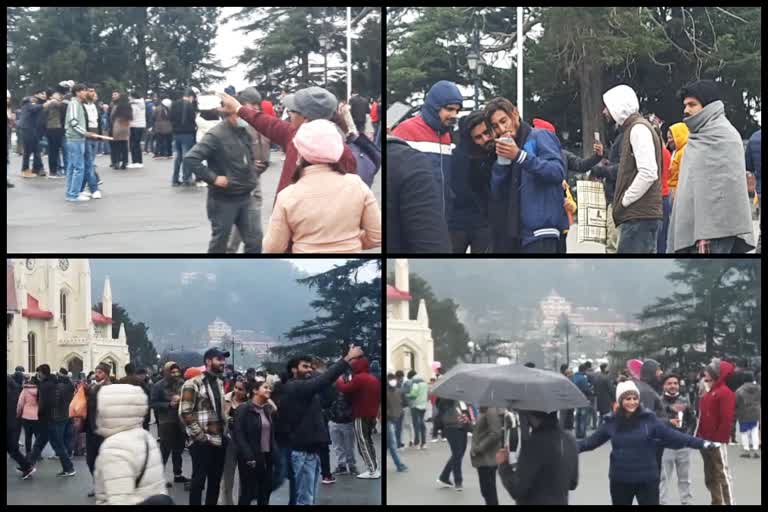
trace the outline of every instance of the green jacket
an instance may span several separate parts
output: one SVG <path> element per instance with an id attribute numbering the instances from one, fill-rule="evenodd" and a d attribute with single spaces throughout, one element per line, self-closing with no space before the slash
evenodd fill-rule
<path id="1" fill-rule="evenodd" d="M 84 106 L 76 99 L 74 97 L 69 103 L 66 111 L 65 126 L 66 130 L 65 134 L 68 141 L 84 141 L 86 132 L 86 114 Z"/>
<path id="2" fill-rule="evenodd" d="M 415 376 L 412 381 L 411 389 L 407 396 L 411 401 L 410 406 L 422 410 L 426 410 L 428 401 L 428 385 L 421 377 Z"/>

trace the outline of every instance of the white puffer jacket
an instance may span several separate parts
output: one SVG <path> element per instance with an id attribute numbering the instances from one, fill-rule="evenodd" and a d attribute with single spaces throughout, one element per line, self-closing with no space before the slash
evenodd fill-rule
<path id="1" fill-rule="evenodd" d="M 146 395 L 140 387 L 127 384 L 115 384 L 101 388 L 97 397 L 98 414 L 96 419 L 97 433 L 105 438 L 101 446 L 95 464 L 95 492 L 97 504 L 115 504 L 135 505 L 154 495 L 167 494 L 161 454 L 155 439 L 141 427 L 148 407 Z M 137 487 L 136 482 L 146 461 L 145 473 Z"/>

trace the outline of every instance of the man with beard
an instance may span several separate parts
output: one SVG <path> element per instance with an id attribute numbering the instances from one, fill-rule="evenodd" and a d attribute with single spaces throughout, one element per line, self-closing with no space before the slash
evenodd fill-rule
<path id="1" fill-rule="evenodd" d="M 160 440 L 160 447 L 164 468 L 170 455 L 172 457 L 174 483 L 186 483 L 190 480 L 182 475 L 182 455 L 185 445 L 185 435 L 179 419 L 178 406 L 181 396 L 181 389 L 183 381 L 180 367 L 174 361 L 169 361 L 163 367 L 163 378 L 153 385 L 151 393 L 151 406 L 154 410 L 158 425 L 158 432 Z M 165 485 L 169 488 L 173 485 L 169 482 Z"/>
<path id="2" fill-rule="evenodd" d="M 662 470 L 660 476 L 660 504 L 672 505 L 670 495 L 673 472 L 676 468 L 677 473 L 679 497 L 682 505 L 690 505 L 693 499 L 690 488 L 690 452 L 688 448 L 677 449 L 667 448 L 663 450 L 662 463 Z M 659 418 L 669 427 L 680 432 L 692 435 L 696 425 L 695 415 L 687 399 L 680 392 L 680 377 L 672 372 L 661 378 L 664 391 L 661 399 L 665 416 Z"/>
<path id="3" fill-rule="evenodd" d="M 639 113 L 639 103 L 636 93 L 631 87 L 621 84 L 607 91 L 603 96 L 604 108 L 602 113 L 607 122 L 613 121 L 624 133 L 622 142 L 613 203 L 613 219 L 619 231 L 617 253 L 652 254 L 657 253 L 657 241 L 663 218 L 660 175 L 662 168 L 662 142 L 650 123 Z"/>
<path id="4" fill-rule="evenodd" d="M 746 167 L 741 136 L 725 116 L 723 104 L 717 83 L 710 80 L 700 80 L 684 87 L 680 92 L 684 107 L 684 122 L 690 131 L 684 157 L 681 164 L 679 182 L 671 216 L 668 237 L 668 252 L 728 254 L 746 253 L 755 247 L 755 241 L 745 175 Z"/>
<path id="5" fill-rule="evenodd" d="M 188 380 L 182 386 L 179 414 L 185 426 L 188 439 L 187 443 L 193 464 L 193 470 L 190 488 L 190 505 L 201 505 L 203 488 L 207 487 L 205 505 L 217 505 L 226 451 L 226 423 L 224 415 L 224 393 L 222 381 L 225 359 L 230 356 L 230 352 L 223 352 L 216 348 L 211 348 L 204 353 L 205 372 Z"/>
<path id="6" fill-rule="evenodd" d="M 563 184 L 566 174 L 560 143 L 555 134 L 545 129 L 533 128 L 521 119 L 518 109 L 509 99 L 499 97 L 490 101 L 485 108 L 486 121 L 494 130 L 497 161 L 493 163 L 490 180 L 492 202 L 498 205 L 488 214 L 491 227 L 493 252 L 558 253 L 561 233 L 569 228 L 567 216 L 563 206 Z"/>
<path id="7" fill-rule="evenodd" d="M 454 254 L 465 254 L 468 248 L 475 254 L 488 252 L 490 245 L 490 230 L 488 222 L 488 185 L 490 181 L 490 171 L 495 158 L 493 137 L 485 119 L 484 112 L 475 111 L 459 120 L 459 140 L 454 155 L 449 187 L 454 198 L 453 207 L 448 214 L 448 224 Z"/>
<path id="8" fill-rule="evenodd" d="M 329 434 L 324 420 L 320 394 L 334 383 L 339 376 L 350 369 L 350 361 L 363 356 L 361 347 L 351 346 L 346 356 L 332 365 L 322 374 L 314 375 L 312 369 L 313 356 L 302 356 L 291 359 L 286 366 L 288 380 L 280 386 L 280 418 L 288 431 L 291 450 L 290 461 L 292 474 L 294 475 L 296 492 L 296 505 L 311 505 L 315 503 L 317 486 L 320 480 L 320 463 L 319 454 L 323 446 L 329 444 Z"/>
<path id="9" fill-rule="evenodd" d="M 450 132 L 457 123 L 457 117 L 464 99 L 455 83 L 443 80 L 436 83 L 431 87 L 426 96 L 420 114 L 402 122 L 392 131 L 392 135 L 405 141 L 413 148 L 427 155 L 430 159 L 437 192 L 440 199 L 441 213 L 446 219 L 451 209 L 452 199 L 449 186 L 452 162 L 452 152 L 454 147 L 451 141 Z"/>

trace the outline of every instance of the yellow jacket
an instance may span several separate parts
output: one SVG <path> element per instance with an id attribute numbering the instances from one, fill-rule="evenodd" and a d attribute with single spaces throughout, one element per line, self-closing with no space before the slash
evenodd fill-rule
<path id="1" fill-rule="evenodd" d="M 668 185 L 671 187 L 677 187 L 680 167 L 686 144 L 688 140 L 689 132 L 687 125 L 683 121 L 670 126 L 669 130 L 674 140 L 676 149 L 671 160 Z"/>

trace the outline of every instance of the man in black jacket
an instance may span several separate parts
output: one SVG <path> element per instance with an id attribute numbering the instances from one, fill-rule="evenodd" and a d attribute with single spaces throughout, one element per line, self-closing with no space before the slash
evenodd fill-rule
<path id="1" fill-rule="evenodd" d="M 97 395 L 102 386 L 111 384 L 109 377 L 112 368 L 106 363 L 100 363 L 96 368 L 94 372 L 94 382 L 88 385 L 86 389 L 87 415 L 84 429 L 86 434 L 86 460 L 90 473 L 93 479 L 95 465 L 95 461 L 104 438 L 96 433 L 97 399 Z M 95 493 L 92 487 L 88 494 L 88 497 L 93 497 Z"/>
<path id="2" fill-rule="evenodd" d="M 179 418 L 178 408 L 183 380 L 180 367 L 174 361 L 169 361 L 164 366 L 163 371 L 164 377 L 153 385 L 151 389 L 151 398 L 150 407 L 154 409 L 158 427 L 158 433 L 160 440 L 160 448 L 164 468 L 169 457 L 172 456 L 174 483 L 186 483 L 190 480 L 182 474 L 182 454 L 185 447 L 185 432 Z M 166 485 L 169 489 L 172 485 L 169 481 Z"/>
<path id="3" fill-rule="evenodd" d="M 7 376 L 7 411 L 6 446 L 7 452 L 18 465 L 17 470 L 22 472 L 21 478 L 26 480 L 36 471 L 35 467 L 20 453 L 18 440 L 19 436 L 20 426 L 16 411 L 16 407 L 21 389 L 11 376 Z"/>
<path id="4" fill-rule="evenodd" d="M 387 252 L 396 253 L 451 253 L 451 248 L 447 226 L 441 211 L 440 200 L 435 189 L 432 167 L 427 157 L 410 147 L 402 140 L 388 135 L 387 140 L 387 170 Z"/>
<path id="5" fill-rule="evenodd" d="M 181 168 L 184 156 L 192 147 L 195 143 L 195 139 L 196 125 L 195 121 L 196 113 L 196 107 L 194 102 L 195 94 L 192 89 L 187 89 L 184 94 L 181 100 L 177 100 L 172 103 L 170 114 L 170 120 L 172 125 L 175 154 L 174 167 L 172 179 L 172 186 L 178 186 L 182 184 L 179 180 Z M 192 172 L 185 164 L 183 171 L 183 184 L 192 185 Z"/>
<path id="6" fill-rule="evenodd" d="M 615 387 L 609 374 L 607 368 L 607 363 L 600 364 L 600 373 L 596 373 L 593 378 L 593 385 L 596 398 L 596 402 L 599 420 L 597 428 L 603 423 L 604 416 L 612 411 L 612 406 L 615 395 Z"/>
<path id="7" fill-rule="evenodd" d="M 516 501 L 517 505 L 568 505 L 568 491 L 575 490 L 578 484 L 578 449 L 574 438 L 559 427 L 556 413 L 546 413 L 535 411 L 519 411 L 528 417 L 528 422 L 532 427 L 530 437 L 523 441 L 518 461 L 514 466 L 509 464 L 509 452 L 506 448 L 497 452 L 496 461 L 499 465 L 499 475 L 503 484 L 509 493 Z"/>
<path id="8" fill-rule="evenodd" d="M 247 124 L 240 120 L 236 113 L 232 113 L 206 133 L 200 142 L 193 147 L 184 158 L 184 166 L 208 184 L 207 214 L 211 223 L 212 233 L 208 253 L 226 253 L 227 245 L 233 225 L 236 225 L 244 243 L 246 253 L 261 253 L 261 226 L 254 226 L 254 216 L 250 214 L 251 192 L 258 186 L 260 172 L 253 158 L 252 140 L 246 129 Z"/>
<path id="9" fill-rule="evenodd" d="M 49 365 L 44 364 L 37 367 L 38 377 L 40 381 L 38 392 L 38 415 L 40 436 L 36 440 L 29 459 L 31 464 L 35 464 L 39 458 L 46 444 L 50 443 L 62 465 L 62 471 L 57 474 L 58 477 L 70 477 L 76 474 L 74 467 L 65 447 L 64 437 L 66 425 L 69 420 L 69 406 L 74 394 L 74 389 L 71 382 L 60 382 L 56 375 L 52 375 Z"/>
<path id="10" fill-rule="evenodd" d="M 291 377 L 281 387 L 279 409 L 280 418 L 290 429 L 291 464 L 296 486 L 296 505 L 312 505 L 315 501 L 315 493 L 320 477 L 320 463 L 319 454 L 323 444 L 329 444 L 329 435 L 323 416 L 320 394 L 334 383 L 338 377 L 350 368 L 350 361 L 363 355 L 361 347 L 352 346 L 345 357 L 332 365 L 322 374 L 312 375 L 312 356 L 293 358 L 286 365 Z"/>

